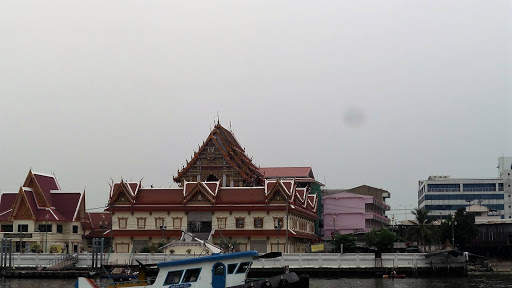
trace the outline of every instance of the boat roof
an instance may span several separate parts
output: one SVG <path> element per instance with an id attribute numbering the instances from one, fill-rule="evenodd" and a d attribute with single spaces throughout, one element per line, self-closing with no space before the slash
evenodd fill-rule
<path id="1" fill-rule="evenodd" d="M 231 259 L 247 257 L 253 257 L 258 256 L 258 251 L 243 251 L 239 252 L 224 254 L 220 254 L 216 253 L 211 255 L 212 256 L 207 256 L 195 258 L 176 260 L 163 262 L 156 264 L 159 268 L 175 266 L 181 266 L 185 265 L 196 264 L 206 262 L 214 262 Z"/>

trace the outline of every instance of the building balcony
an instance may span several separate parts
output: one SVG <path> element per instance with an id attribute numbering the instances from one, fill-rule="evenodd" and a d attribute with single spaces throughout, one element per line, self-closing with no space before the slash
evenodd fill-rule
<path id="1" fill-rule="evenodd" d="M 390 222 L 390 220 L 386 217 L 373 213 L 365 213 L 365 219 L 369 219 L 374 220 L 380 222 L 384 224 L 389 224 Z"/>

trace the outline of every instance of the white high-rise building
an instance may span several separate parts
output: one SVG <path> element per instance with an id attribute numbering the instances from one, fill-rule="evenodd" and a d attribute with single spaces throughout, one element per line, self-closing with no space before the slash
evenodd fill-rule
<path id="1" fill-rule="evenodd" d="M 454 214 L 457 209 L 477 205 L 486 206 L 489 210 L 489 215 L 499 215 L 503 219 L 508 219 L 512 218 L 512 190 L 511 185 L 512 161 L 512 157 L 500 157 L 498 160 L 498 178 L 451 178 L 448 176 L 431 176 L 426 180 L 419 180 L 418 197 L 418 207 L 422 209 L 430 210 L 431 217 L 440 218 L 444 218 L 449 214 Z"/>

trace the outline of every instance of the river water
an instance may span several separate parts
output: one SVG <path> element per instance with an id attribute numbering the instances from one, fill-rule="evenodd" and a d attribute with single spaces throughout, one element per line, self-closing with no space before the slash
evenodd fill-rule
<path id="1" fill-rule="evenodd" d="M 356 278 L 324 279 L 310 279 L 310 288 L 332 288 L 336 287 L 349 288 L 430 288 L 449 288 L 453 287 L 462 288 L 480 288 L 495 287 L 497 288 L 508 287 L 512 288 L 512 274 L 487 273 L 489 274 L 474 275 L 464 278 L 417 278 L 395 279 L 369 278 L 360 279 Z M 0 279 L 0 288 L 73 288 L 75 279 Z"/>

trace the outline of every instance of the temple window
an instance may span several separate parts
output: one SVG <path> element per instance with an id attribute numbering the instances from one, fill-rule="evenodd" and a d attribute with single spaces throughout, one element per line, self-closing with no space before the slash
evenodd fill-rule
<path id="1" fill-rule="evenodd" d="M 274 225 L 275 229 L 282 229 L 283 227 L 283 218 L 281 217 L 274 217 Z"/>
<path id="2" fill-rule="evenodd" d="M 219 180 L 214 174 L 210 174 L 210 176 L 209 174 L 206 180 L 208 182 L 214 182 Z"/>
<path id="3" fill-rule="evenodd" d="M 129 218 L 126 218 L 122 217 L 124 218 L 119 217 L 118 220 L 119 229 L 126 229 L 127 227 L 127 219 Z"/>
<path id="4" fill-rule="evenodd" d="M 155 227 L 158 229 L 163 229 L 165 225 L 165 221 L 163 217 L 155 217 Z"/>
<path id="5" fill-rule="evenodd" d="M 146 218 L 144 217 L 140 217 L 142 218 L 137 218 L 137 228 L 140 229 L 145 229 L 146 223 Z"/>
<path id="6" fill-rule="evenodd" d="M 173 217 L 173 229 L 181 229 L 182 221 L 182 217 Z"/>
<path id="7" fill-rule="evenodd" d="M 241 217 L 237 217 L 236 219 L 235 217 L 236 224 L 236 228 L 244 228 L 245 220 L 245 218 Z"/>
<path id="8" fill-rule="evenodd" d="M 227 218 L 220 218 L 218 217 L 217 219 L 218 229 L 226 229 L 226 224 Z"/>
<path id="9" fill-rule="evenodd" d="M 263 217 L 255 217 L 254 220 L 254 228 L 263 228 Z"/>
<path id="10" fill-rule="evenodd" d="M 116 251 L 114 252 L 121 253 L 128 253 L 129 251 L 129 243 L 124 243 L 120 242 L 122 243 L 116 243 Z"/>

